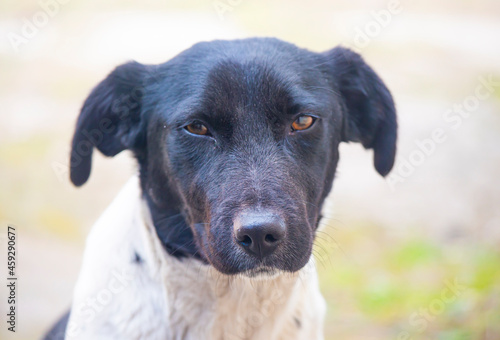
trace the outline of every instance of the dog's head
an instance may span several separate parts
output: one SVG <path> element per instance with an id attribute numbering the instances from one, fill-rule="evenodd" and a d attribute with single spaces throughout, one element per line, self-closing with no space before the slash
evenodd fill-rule
<path id="1" fill-rule="evenodd" d="M 152 214 L 156 230 L 165 247 L 172 255 L 196 256 L 226 274 L 243 273 L 250 275 L 273 270 L 297 271 L 308 262 L 323 203 L 332 186 L 339 156 L 338 147 L 341 141 L 355 141 L 374 151 L 375 169 L 384 176 L 392 169 L 395 155 L 397 127 L 394 104 L 390 93 L 380 79 L 358 54 L 343 48 L 335 48 L 324 53 L 314 53 L 275 39 L 250 39 L 235 41 L 219 41 L 197 44 L 164 64 L 156 66 L 131 62 L 118 67 L 92 91 L 83 106 L 76 128 L 71 156 L 71 181 L 78 186 L 84 184 L 90 175 L 93 146 L 109 157 L 127 149 L 133 152 L 139 163 L 142 190 Z"/>

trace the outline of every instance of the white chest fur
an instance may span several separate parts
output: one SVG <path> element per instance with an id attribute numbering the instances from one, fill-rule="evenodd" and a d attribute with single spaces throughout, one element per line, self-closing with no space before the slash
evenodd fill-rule
<path id="1" fill-rule="evenodd" d="M 322 339 L 322 329 L 325 304 L 318 287 L 317 276 L 313 261 L 297 273 L 280 275 L 272 279 L 250 279 L 246 277 L 224 275 L 194 259 L 177 259 L 166 254 L 158 239 L 142 202 L 137 178 L 132 178 L 94 226 L 88 238 L 81 271 L 75 290 L 66 339 L 178 339 L 195 340 L 212 339 L 216 340 L 249 339 L 278 340 L 283 339 Z M 135 253 L 140 255 L 141 261 L 136 262 Z"/>

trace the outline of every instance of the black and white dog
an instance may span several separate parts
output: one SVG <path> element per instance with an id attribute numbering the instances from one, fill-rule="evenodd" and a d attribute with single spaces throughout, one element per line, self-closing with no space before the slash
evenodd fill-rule
<path id="1" fill-rule="evenodd" d="M 131 179 L 93 228 L 87 242 L 83 266 L 78 280 L 70 313 L 49 334 L 47 338 L 86 339 L 321 339 L 325 304 L 320 294 L 311 251 L 321 216 L 321 207 L 332 186 L 339 156 L 339 142 L 355 141 L 374 151 L 374 167 L 383 177 L 391 170 L 395 158 L 397 127 L 394 102 L 386 86 L 358 54 L 340 47 L 321 53 L 315 53 L 275 39 L 257 38 L 242 40 L 199 43 L 162 65 L 144 65 L 132 62 L 119 66 L 93 90 L 83 105 L 72 143 L 71 162 L 71 180 L 78 187 L 89 179 L 93 147 L 107 156 L 113 156 L 124 150 L 131 150 L 139 164 L 139 174 Z"/>

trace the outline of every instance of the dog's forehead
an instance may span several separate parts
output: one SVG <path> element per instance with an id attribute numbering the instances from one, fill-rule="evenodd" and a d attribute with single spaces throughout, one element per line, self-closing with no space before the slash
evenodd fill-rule
<path id="1" fill-rule="evenodd" d="M 234 113 L 239 112 L 241 113 L 251 111 L 255 113 L 260 112 L 287 112 L 287 107 L 293 104 L 294 96 L 294 87 L 296 87 L 297 75 L 272 65 L 261 59 L 255 59 L 244 62 L 238 62 L 234 60 L 227 60 L 219 62 L 208 72 L 203 89 L 203 103 L 214 113 L 223 113 L 229 110 Z"/>
<path id="2" fill-rule="evenodd" d="M 252 119 L 256 122 L 255 115 L 265 116 L 273 122 L 279 117 L 294 113 L 301 104 L 323 105 L 325 101 L 320 98 L 323 94 L 317 89 L 326 88 L 320 67 L 323 62 L 318 54 L 298 48 L 293 45 L 271 39 L 250 40 L 241 41 L 220 41 L 197 44 L 166 63 L 162 75 L 161 86 L 157 87 L 153 93 L 159 95 L 165 107 L 164 111 L 175 114 L 164 117 L 167 122 L 182 122 L 188 118 L 207 117 L 217 119 L 223 125 L 232 121 Z"/>

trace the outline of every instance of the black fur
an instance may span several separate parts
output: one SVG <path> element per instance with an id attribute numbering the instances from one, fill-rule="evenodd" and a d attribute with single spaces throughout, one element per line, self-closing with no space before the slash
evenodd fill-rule
<path id="1" fill-rule="evenodd" d="M 338 88 L 345 102 L 347 115 L 345 121 L 343 141 L 352 141 L 361 142 L 364 147 L 374 149 L 374 165 L 378 172 L 383 176 L 387 175 L 393 167 L 396 150 L 397 125 L 394 102 L 390 93 L 376 73 L 365 63 L 360 56 L 352 51 L 338 47 L 326 53 L 327 58 L 333 61 L 332 67 L 336 68 L 336 79 Z"/>
<path id="2" fill-rule="evenodd" d="M 298 271 L 309 259 L 322 205 L 332 186 L 339 156 L 337 147 L 341 141 L 355 141 L 374 151 L 374 166 L 383 177 L 393 166 L 396 148 L 397 124 L 394 104 L 390 93 L 382 81 L 358 54 L 340 47 L 318 54 L 275 39 L 248 39 L 235 41 L 218 41 L 197 44 L 166 63 L 156 66 L 131 62 L 118 67 L 93 90 L 83 105 L 73 139 L 71 155 L 71 181 L 79 187 L 89 179 L 94 146 L 106 156 L 113 156 L 124 150 L 131 150 L 138 161 L 143 195 L 149 207 L 158 236 L 168 253 L 179 258 L 190 256 L 212 265 L 222 272 L 229 274 L 239 273 L 263 265 L 287 271 Z M 286 238 L 272 255 L 261 260 L 246 253 L 235 243 L 232 225 L 237 214 L 248 207 L 268 209 L 280 215 L 286 223 Z M 292 132 L 290 126 L 297 116 L 306 113 L 318 118 L 309 130 Z M 209 128 L 211 136 L 190 135 L 184 127 L 195 121 L 201 122 Z M 63 338 L 69 312 L 55 326 L 45 339 Z M 135 253 L 133 260 L 139 265 L 143 259 Z"/>
<path id="3" fill-rule="evenodd" d="M 70 316 L 70 312 L 68 311 L 63 315 L 51 329 L 43 338 L 43 340 L 64 340 L 68 321 Z"/>
<path id="4" fill-rule="evenodd" d="M 341 141 L 360 141 L 365 148 L 373 149 L 375 169 L 384 176 L 391 170 L 395 158 L 397 126 L 394 104 L 390 93 L 381 80 L 359 55 L 349 50 L 338 47 L 324 53 L 314 53 L 275 39 L 249 39 L 234 41 L 218 41 L 197 44 L 164 64 L 155 66 L 131 62 L 118 67 L 91 92 L 83 107 L 76 127 L 71 155 L 71 179 L 75 185 L 83 185 L 90 175 L 93 146 L 109 157 L 127 149 L 132 151 L 138 161 L 143 194 L 150 208 L 157 233 L 167 251 L 174 256 L 193 256 L 216 267 L 219 271 L 230 274 L 239 273 L 263 265 L 287 271 L 298 271 L 309 259 L 323 201 L 331 189 L 339 156 L 337 147 Z M 232 224 L 237 214 L 247 207 L 263 207 L 279 214 L 286 223 L 286 237 L 274 254 L 261 260 L 246 254 L 234 240 Z M 317 118 L 309 130 L 291 132 L 291 125 L 299 114 L 309 114 Z M 189 135 L 184 126 L 199 121 L 208 127 L 211 136 Z"/>

